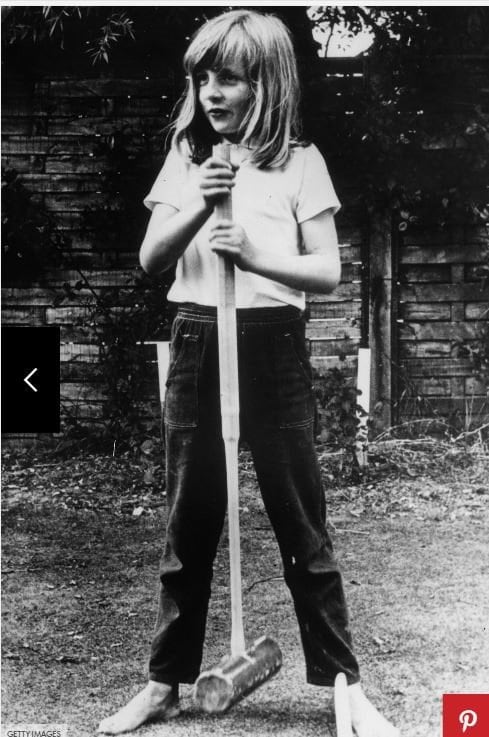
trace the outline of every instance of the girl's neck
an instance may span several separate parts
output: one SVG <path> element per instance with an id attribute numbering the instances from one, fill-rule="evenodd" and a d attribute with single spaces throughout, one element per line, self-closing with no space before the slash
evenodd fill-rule
<path id="1" fill-rule="evenodd" d="M 223 143 L 229 143 L 235 145 L 241 145 L 242 137 L 242 135 L 238 133 L 231 133 L 231 134 L 224 136 L 221 137 L 222 144 Z"/>
<path id="2" fill-rule="evenodd" d="M 233 136 L 221 136 L 221 143 L 231 145 L 231 161 L 233 165 L 240 166 L 246 163 L 250 159 L 253 148 L 250 142 L 242 143 L 242 138 L 236 139 L 236 143 Z"/>
<path id="3" fill-rule="evenodd" d="M 221 142 L 230 144 L 234 146 L 243 148 L 248 149 L 253 149 L 252 142 L 248 141 L 244 143 L 241 135 L 237 134 L 231 134 L 229 135 L 221 137 Z"/>

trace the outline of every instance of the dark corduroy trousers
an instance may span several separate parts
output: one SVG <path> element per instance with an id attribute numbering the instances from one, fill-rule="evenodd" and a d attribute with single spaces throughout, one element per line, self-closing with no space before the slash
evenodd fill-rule
<path id="1" fill-rule="evenodd" d="M 250 447 L 264 504 L 276 535 L 284 567 L 284 577 L 292 595 L 303 644 L 308 683 L 331 686 L 338 672 L 345 672 L 349 684 L 359 680 L 358 665 L 353 653 L 342 580 L 325 525 L 325 501 L 314 443 L 315 404 L 310 365 L 306 350 L 302 312 L 292 307 L 238 310 L 238 339 L 241 434 Z M 164 417 L 167 464 L 168 525 L 160 569 L 161 589 L 156 629 L 151 649 L 149 669 L 150 679 L 165 683 L 194 682 L 200 671 L 214 560 L 226 513 L 226 482 L 223 441 L 221 437 L 216 309 L 184 304 L 178 309 L 173 328 Z"/>

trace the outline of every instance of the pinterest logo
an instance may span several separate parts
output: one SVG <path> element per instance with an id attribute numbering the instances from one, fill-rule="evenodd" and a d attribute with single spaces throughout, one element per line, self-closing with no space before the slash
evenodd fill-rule
<path id="1" fill-rule="evenodd" d="M 442 737 L 489 737 L 489 694 L 453 694 L 443 694 L 443 728 Z"/>
<path id="2" fill-rule="evenodd" d="M 459 720 L 462 725 L 462 732 L 465 732 L 469 728 L 474 727 L 477 723 L 478 718 L 476 712 L 472 710 L 468 709 L 461 712 L 459 716 Z"/>

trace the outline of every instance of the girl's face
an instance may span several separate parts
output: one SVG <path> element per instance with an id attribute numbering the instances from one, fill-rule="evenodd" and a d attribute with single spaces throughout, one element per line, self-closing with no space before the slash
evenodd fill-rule
<path id="1" fill-rule="evenodd" d="M 242 133 L 241 126 L 249 107 L 251 96 L 251 89 L 244 70 L 241 64 L 231 62 L 221 69 L 204 69 L 197 73 L 195 79 L 198 90 L 198 99 L 205 116 L 216 133 L 229 140 L 236 142 L 240 140 Z"/>

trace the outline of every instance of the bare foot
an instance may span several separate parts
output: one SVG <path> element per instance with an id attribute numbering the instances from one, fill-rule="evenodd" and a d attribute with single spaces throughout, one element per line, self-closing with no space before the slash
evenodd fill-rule
<path id="1" fill-rule="evenodd" d="M 145 688 L 132 699 L 121 709 L 113 715 L 101 721 L 97 731 L 104 734 L 115 735 L 134 730 L 146 722 L 156 720 L 166 720 L 178 715 L 179 711 L 178 686 L 173 687 L 169 685 L 153 681 L 149 681 Z"/>
<path id="2" fill-rule="evenodd" d="M 348 686 L 352 725 L 358 737 L 400 737 L 400 731 L 384 717 L 380 713 L 365 695 L 359 683 Z"/>

